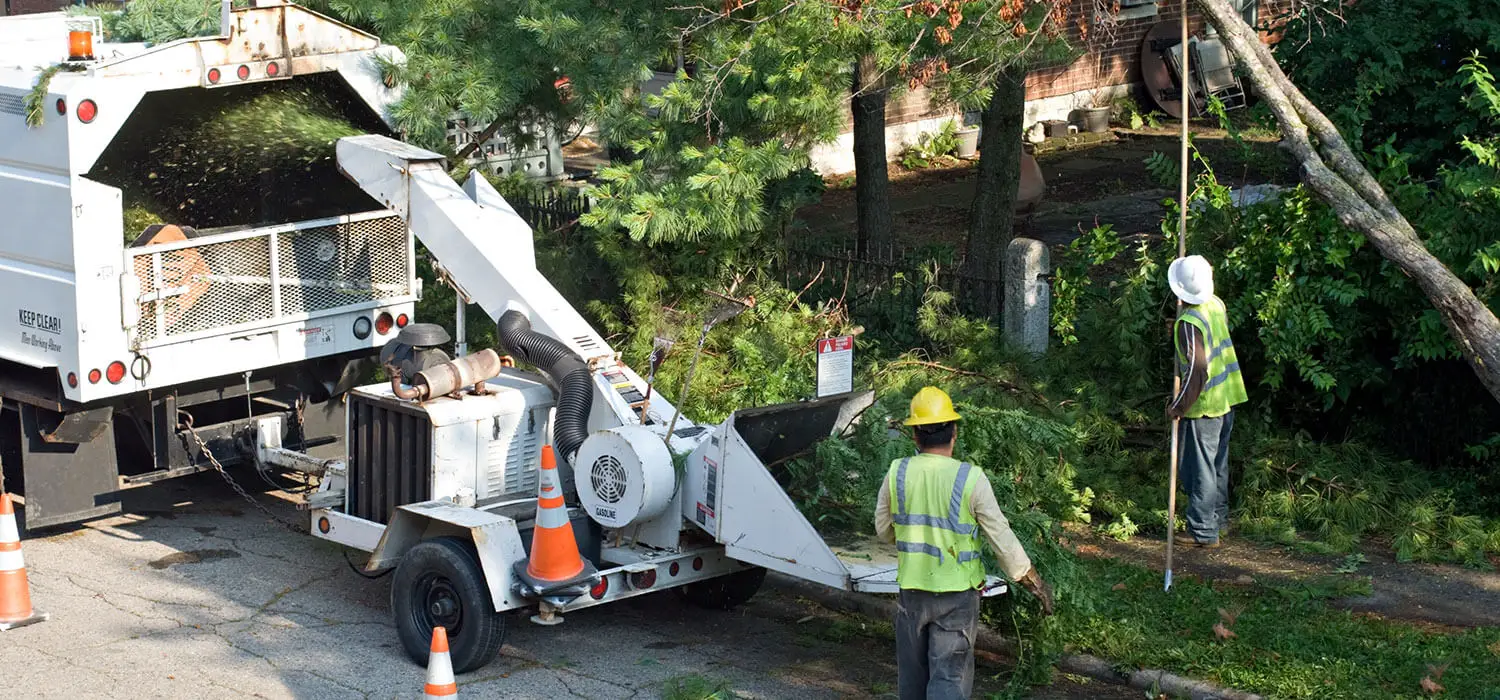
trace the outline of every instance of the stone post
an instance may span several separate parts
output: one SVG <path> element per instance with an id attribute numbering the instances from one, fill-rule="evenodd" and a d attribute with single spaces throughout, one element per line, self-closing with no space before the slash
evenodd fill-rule
<path id="1" fill-rule="evenodd" d="M 1007 341 L 1033 354 L 1042 354 L 1047 350 L 1050 324 L 1050 285 L 1044 277 L 1050 273 L 1050 256 L 1047 246 L 1038 240 L 1016 237 L 1007 247 L 1004 265 L 1003 332 Z"/>

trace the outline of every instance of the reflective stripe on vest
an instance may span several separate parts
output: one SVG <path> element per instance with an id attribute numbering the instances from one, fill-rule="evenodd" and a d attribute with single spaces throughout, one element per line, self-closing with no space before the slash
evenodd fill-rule
<path id="1" fill-rule="evenodd" d="M 1178 318 L 1178 323 L 1187 323 L 1200 330 L 1206 350 L 1207 376 L 1199 397 L 1184 415 L 1188 418 L 1215 417 L 1225 414 L 1234 406 L 1245 401 L 1247 397 L 1236 353 L 1230 336 L 1226 311 L 1221 300 L 1213 296 L 1202 304 L 1186 308 Z M 1180 346 L 1174 348 L 1181 368 L 1185 371 L 1190 360 L 1182 354 Z"/>

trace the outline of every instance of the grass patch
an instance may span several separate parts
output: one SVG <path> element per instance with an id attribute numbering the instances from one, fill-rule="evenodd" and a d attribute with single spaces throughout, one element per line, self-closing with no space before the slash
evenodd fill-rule
<path id="1" fill-rule="evenodd" d="M 1260 588 L 1220 590 L 1197 580 L 1179 578 L 1170 594 L 1162 592 L 1160 573 L 1131 565 L 1090 559 L 1082 564 L 1092 588 L 1092 611 L 1064 603 L 1052 624 L 1071 650 L 1095 654 L 1129 667 L 1158 668 L 1277 698 L 1382 698 L 1425 697 L 1420 683 L 1429 672 L 1428 665 L 1448 667 L 1441 679 L 1449 697 L 1500 698 L 1500 629 L 1478 629 L 1452 633 L 1423 631 L 1412 626 L 1330 608 L 1319 599 L 1345 593 L 1341 590 L 1268 591 Z M 1221 610 L 1234 619 L 1227 625 Z"/>
<path id="2" fill-rule="evenodd" d="M 688 674 L 670 678 L 663 682 L 662 700 L 731 700 L 741 697 L 729 689 L 727 681 L 711 678 L 696 674 Z"/>

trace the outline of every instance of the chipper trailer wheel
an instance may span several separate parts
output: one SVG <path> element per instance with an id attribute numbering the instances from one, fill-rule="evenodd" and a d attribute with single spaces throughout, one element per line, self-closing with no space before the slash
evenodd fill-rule
<path id="1" fill-rule="evenodd" d="M 727 610 L 732 609 L 748 601 L 758 592 L 766 577 L 767 571 L 764 567 L 753 567 L 722 576 L 681 586 L 675 589 L 683 599 L 700 607 L 719 610 Z"/>
<path id="2" fill-rule="evenodd" d="M 503 644 L 505 636 L 505 619 L 495 609 L 475 550 L 469 542 L 453 537 L 428 539 L 416 545 L 404 555 L 393 576 L 391 596 L 395 624 L 402 643 L 410 657 L 424 667 L 428 661 L 432 631 L 435 626 L 446 627 L 455 673 L 463 673 L 480 668 L 495 658 Z"/>

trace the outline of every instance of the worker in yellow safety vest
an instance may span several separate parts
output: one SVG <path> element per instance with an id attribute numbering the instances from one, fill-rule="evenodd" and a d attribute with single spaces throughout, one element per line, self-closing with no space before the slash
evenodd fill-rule
<path id="1" fill-rule="evenodd" d="M 942 700 L 968 698 L 972 689 L 980 591 L 985 582 L 985 569 L 980 557 L 980 531 L 989 542 L 1004 575 L 1039 597 L 1046 615 L 1052 612 L 1051 589 L 1039 576 L 998 506 L 991 486 L 982 469 L 953 458 L 959 417 L 948 394 L 935 387 L 924 387 L 913 397 L 905 424 L 912 428 L 919 454 L 894 461 L 878 492 L 875 516 L 876 533 L 883 541 L 894 541 L 898 551 L 899 604 L 895 622 L 900 700 Z"/>
<path id="2" fill-rule="evenodd" d="M 1169 417 L 1182 419 L 1179 448 L 1184 488 L 1188 496 L 1185 535 L 1174 535 L 1177 544 L 1207 548 L 1219 548 L 1221 536 L 1227 531 L 1229 486 L 1228 447 L 1234 421 L 1234 406 L 1246 402 L 1247 394 L 1230 334 L 1226 306 L 1214 293 L 1212 268 L 1206 259 L 1197 255 L 1176 259 L 1168 269 L 1169 286 L 1184 305 L 1175 322 L 1173 335 L 1181 388 L 1168 407 Z"/>

